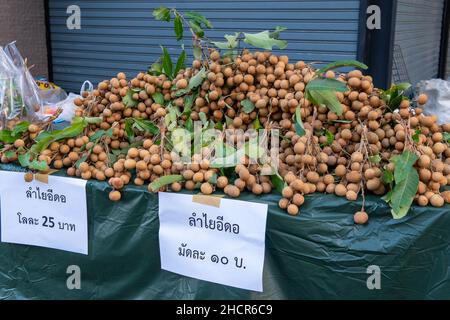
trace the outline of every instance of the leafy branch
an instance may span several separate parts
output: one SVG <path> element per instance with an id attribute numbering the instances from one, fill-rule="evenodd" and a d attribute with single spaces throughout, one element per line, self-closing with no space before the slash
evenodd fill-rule
<path id="1" fill-rule="evenodd" d="M 316 77 L 309 82 L 308 83 L 305 89 L 306 94 L 306 98 L 314 104 L 319 105 L 324 105 L 330 109 L 330 110 L 338 115 L 342 115 L 343 111 L 341 104 L 337 98 L 335 92 L 344 92 L 348 91 L 347 85 L 335 79 L 324 78 L 323 74 L 327 71 L 343 67 L 348 67 L 350 66 L 363 69 L 369 68 L 363 63 L 353 60 L 344 60 L 331 63 L 318 70 L 316 73 Z"/>

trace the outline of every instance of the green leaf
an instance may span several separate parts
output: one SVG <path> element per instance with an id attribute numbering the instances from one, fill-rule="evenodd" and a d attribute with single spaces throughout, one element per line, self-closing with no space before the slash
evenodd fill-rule
<path id="1" fill-rule="evenodd" d="M 283 49 L 287 47 L 287 41 L 281 40 L 271 37 L 271 33 L 267 30 L 262 32 L 252 34 L 248 33 L 244 33 L 244 42 L 245 42 L 257 48 L 265 49 L 268 50 L 272 50 L 274 46 L 280 48 L 278 49 Z"/>
<path id="2" fill-rule="evenodd" d="M 135 118 L 133 127 L 142 132 L 146 132 L 151 134 L 153 135 L 157 135 L 160 131 L 157 125 L 155 125 L 152 121 L 143 119 L 139 119 Z"/>
<path id="3" fill-rule="evenodd" d="M 170 9 L 169 9 L 165 7 L 160 7 L 158 8 L 153 10 L 153 13 L 152 13 L 156 20 L 165 21 L 169 22 L 170 20 Z"/>
<path id="4" fill-rule="evenodd" d="M 164 186 L 171 184 L 175 182 L 178 182 L 183 180 L 183 177 L 180 175 L 166 175 L 168 176 L 163 176 L 153 181 L 149 186 L 149 190 L 151 190 L 154 192 L 158 191 L 160 189 Z"/>
<path id="5" fill-rule="evenodd" d="M 337 123 L 342 123 L 347 124 L 352 123 L 352 120 L 332 120 L 332 122 Z"/>
<path id="6" fill-rule="evenodd" d="M 38 154 L 49 146 L 52 142 L 75 137 L 81 134 L 85 128 L 89 124 L 84 119 L 78 120 L 80 119 L 75 119 L 71 126 L 67 127 L 62 130 L 57 130 L 49 132 L 44 132 L 39 135 L 36 140 L 38 142 L 32 146 L 30 150 L 33 154 Z M 42 139 L 38 137 L 42 135 Z"/>
<path id="7" fill-rule="evenodd" d="M 199 114 L 198 114 L 201 121 L 203 125 L 206 125 L 207 121 L 208 121 L 205 113 L 203 112 L 199 112 Z"/>
<path id="8" fill-rule="evenodd" d="M 343 111 L 342 106 L 338 99 L 333 91 L 321 90 L 309 90 L 307 92 L 308 96 L 312 99 L 312 102 L 318 105 L 324 105 L 333 112 L 337 114 L 338 115 L 342 115 Z"/>
<path id="9" fill-rule="evenodd" d="M 409 174 L 411 170 L 417 171 L 413 167 L 413 166 L 418 159 L 418 156 L 413 152 L 409 151 L 405 151 L 400 155 L 396 155 L 398 156 L 393 157 L 391 161 L 395 163 L 394 177 L 395 181 L 397 184 L 406 179 Z"/>
<path id="10" fill-rule="evenodd" d="M 198 46 L 194 46 L 193 51 L 194 58 L 198 60 L 201 60 L 202 56 L 202 48 Z"/>
<path id="11" fill-rule="evenodd" d="M 200 25 L 196 22 L 191 20 L 189 21 L 189 25 L 192 30 L 197 37 L 202 38 L 204 36 L 204 32 Z"/>
<path id="12" fill-rule="evenodd" d="M 161 62 L 160 64 L 159 61 L 152 64 L 148 71 L 149 74 L 159 76 L 162 72 L 162 67 Z"/>
<path id="13" fill-rule="evenodd" d="M 388 193 L 387 193 L 382 197 L 380 198 L 383 200 L 387 203 L 390 204 L 392 199 L 392 193 L 393 193 L 391 189 Z"/>
<path id="14" fill-rule="evenodd" d="M 177 13 L 176 16 L 174 20 L 174 29 L 176 36 L 177 41 L 181 40 L 183 37 L 183 27 L 181 18 Z"/>
<path id="15" fill-rule="evenodd" d="M 0 141 L 6 143 L 14 143 L 16 139 L 17 140 L 15 136 L 13 136 L 12 132 L 8 130 L 0 130 Z"/>
<path id="16" fill-rule="evenodd" d="M 225 116 L 225 122 L 227 126 L 231 126 L 233 124 L 233 120 L 231 118 L 226 115 Z"/>
<path id="17" fill-rule="evenodd" d="M 419 183 L 419 175 L 415 169 L 411 168 L 407 173 L 404 179 L 400 183 L 396 183 L 392 193 L 391 202 L 392 212 L 394 219 L 399 219 L 406 215 L 413 201 L 415 195 L 417 191 Z"/>
<path id="18" fill-rule="evenodd" d="M 189 84 L 188 86 L 191 91 L 196 88 L 200 86 L 203 82 L 206 77 L 207 74 L 205 69 L 203 66 L 203 68 L 199 70 L 199 72 L 190 79 Z"/>
<path id="19" fill-rule="evenodd" d="M 380 163 L 382 159 L 381 159 L 380 155 L 376 154 L 378 155 L 369 156 L 369 162 L 375 164 L 376 164 Z"/>
<path id="20" fill-rule="evenodd" d="M 252 112 L 255 108 L 255 106 L 251 100 L 247 99 L 241 101 L 241 105 L 243 106 L 243 111 L 248 114 Z"/>
<path id="21" fill-rule="evenodd" d="M 133 126 L 134 122 L 133 118 L 127 118 L 125 122 L 125 132 L 130 143 L 131 142 L 134 140 L 134 133 Z"/>
<path id="22" fill-rule="evenodd" d="M 360 62 L 355 60 L 342 60 L 340 61 L 333 62 L 329 64 L 328 64 L 317 71 L 317 74 L 322 74 L 329 70 L 335 69 L 343 67 L 353 67 L 362 69 L 366 70 L 369 67 L 363 63 Z"/>
<path id="23" fill-rule="evenodd" d="M 407 90 L 412 86 L 410 85 L 412 84 L 404 82 L 406 83 L 399 83 L 395 85 L 395 88 L 400 91 L 403 92 Z"/>
<path id="24" fill-rule="evenodd" d="M 333 91 L 344 92 L 348 91 L 348 87 L 342 82 L 335 79 L 320 78 L 316 78 L 308 83 L 306 89 L 307 91 L 311 90 L 320 91 L 324 90 L 329 91 Z"/>
<path id="25" fill-rule="evenodd" d="M 163 47 L 162 48 L 163 52 L 162 61 L 163 73 L 167 75 L 170 79 L 173 79 L 173 64 L 169 53 L 167 49 Z"/>
<path id="26" fill-rule="evenodd" d="M 412 139 L 415 143 L 419 143 L 420 138 L 420 134 L 422 133 L 420 129 L 416 129 L 414 134 L 412 135 Z"/>
<path id="27" fill-rule="evenodd" d="M 90 154 L 90 152 L 86 152 L 75 164 L 76 168 L 80 168 L 78 167 L 82 164 L 80 163 L 86 162 L 86 161 L 88 158 Z"/>
<path id="28" fill-rule="evenodd" d="M 450 134 L 449 132 L 445 132 L 443 135 L 444 142 L 445 141 L 448 143 L 450 143 Z"/>
<path id="29" fill-rule="evenodd" d="M 188 19 L 196 22 L 197 24 L 202 25 L 209 29 L 213 27 L 212 23 L 202 15 L 197 12 L 191 11 L 186 11 L 184 14 L 184 16 Z"/>
<path id="30" fill-rule="evenodd" d="M 282 194 L 282 191 L 287 185 L 283 178 L 278 174 L 271 176 L 271 181 L 273 186 L 278 193 Z"/>
<path id="31" fill-rule="evenodd" d="M 270 37 L 271 37 L 275 39 L 279 39 L 280 34 L 283 30 L 284 31 L 288 29 L 285 27 L 280 26 L 276 26 L 274 31 L 272 32 L 270 32 Z"/>
<path id="32" fill-rule="evenodd" d="M 136 108 L 139 103 L 139 101 L 133 99 L 133 97 L 134 91 L 130 89 L 131 90 L 128 90 L 126 95 L 122 98 L 122 102 L 125 106 L 126 107 L 134 108 L 135 106 Z"/>
<path id="33" fill-rule="evenodd" d="M 238 164 L 240 163 L 240 159 L 245 155 L 245 151 L 243 147 L 237 151 L 231 152 L 226 153 L 226 156 L 218 158 L 213 159 L 210 163 L 210 167 L 213 168 L 225 168 L 234 167 Z"/>
<path id="34" fill-rule="evenodd" d="M 257 118 L 253 121 L 253 129 L 257 130 L 262 129 L 262 126 L 260 122 L 259 117 L 255 117 Z"/>
<path id="35" fill-rule="evenodd" d="M 16 152 L 12 150 L 8 150 L 10 151 L 6 151 L 4 154 L 5 157 L 9 159 L 11 159 L 15 157 L 16 156 Z"/>
<path id="36" fill-rule="evenodd" d="M 175 68 L 174 72 L 174 76 L 176 76 L 179 72 L 181 70 L 185 68 L 186 53 L 183 49 L 179 57 L 178 58 Z"/>
<path id="37" fill-rule="evenodd" d="M 383 173 L 382 177 L 382 181 L 386 184 L 390 184 L 394 182 L 394 177 L 393 173 L 387 170 L 386 169 Z"/>
<path id="38" fill-rule="evenodd" d="M 30 162 L 28 167 L 31 169 L 41 171 L 45 171 L 49 169 L 49 168 L 46 162 L 44 161 L 42 161 L 34 160 Z"/>
<path id="39" fill-rule="evenodd" d="M 224 36 L 227 41 L 225 42 L 212 42 L 217 48 L 222 49 L 230 50 L 231 49 L 235 49 L 238 45 L 238 40 L 237 40 L 240 34 L 239 32 L 236 32 L 235 35 L 226 35 Z"/>
<path id="40" fill-rule="evenodd" d="M 217 183 L 217 179 L 218 177 L 217 173 L 214 173 L 208 181 L 210 183 L 215 184 Z"/>
<path id="41" fill-rule="evenodd" d="M 331 132 L 327 129 L 326 128 L 324 133 L 326 138 L 326 142 L 325 146 L 330 146 L 333 142 L 335 137 L 334 136 L 332 132 Z"/>
<path id="42" fill-rule="evenodd" d="M 157 104 L 164 105 L 165 103 L 164 97 L 162 93 L 159 92 L 155 92 L 152 96 L 153 101 L 157 103 Z"/>
<path id="43" fill-rule="evenodd" d="M 18 160 L 21 166 L 26 168 L 29 167 L 31 159 L 31 156 L 29 152 L 26 153 L 18 155 Z"/>
<path id="44" fill-rule="evenodd" d="M 306 133 L 301 117 L 301 111 L 300 107 L 298 107 L 296 108 L 295 117 L 295 122 L 294 127 L 295 125 L 296 134 L 299 136 L 304 136 Z"/>
<path id="45" fill-rule="evenodd" d="M 31 123 L 27 121 L 23 121 L 16 125 L 12 131 L 12 135 L 15 136 L 19 136 L 23 133 L 27 131 L 30 124 Z"/>
<path id="46" fill-rule="evenodd" d="M 94 142 L 98 140 L 104 136 L 112 137 L 113 133 L 112 127 L 106 131 L 104 130 L 99 130 L 96 132 L 89 138 L 91 142 Z"/>

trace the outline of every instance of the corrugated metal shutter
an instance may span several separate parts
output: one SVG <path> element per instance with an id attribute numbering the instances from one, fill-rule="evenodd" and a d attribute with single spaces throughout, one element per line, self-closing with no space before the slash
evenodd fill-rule
<path id="1" fill-rule="evenodd" d="M 449 48 L 447 48 L 447 52 L 446 65 L 446 72 L 445 79 L 449 79 L 450 77 L 450 32 L 449 34 Z"/>
<path id="2" fill-rule="evenodd" d="M 442 19 L 444 0 L 399 0 L 397 10 L 395 40 L 395 44 L 400 46 L 401 48 L 411 83 L 415 84 L 421 80 L 437 77 L 438 69 Z"/>
<path id="3" fill-rule="evenodd" d="M 319 61 L 327 62 L 339 59 L 355 59 L 357 54 L 359 1 L 300 1 L 290 0 L 276 1 L 234 0 L 212 1 L 208 0 L 155 2 L 146 0 L 129 1 L 93 0 L 76 1 L 72 0 L 49 0 L 49 9 L 54 82 L 71 91 L 78 91 L 81 83 L 86 79 L 96 82 L 112 77 L 119 71 L 124 71 L 132 75 L 144 70 L 161 55 L 160 45 L 167 47 L 173 54 L 181 48 L 174 38 L 172 25 L 154 20 L 152 16 L 152 10 L 160 6 L 175 7 L 181 10 L 192 10 L 200 12 L 213 22 L 215 29 L 207 32 L 208 37 L 214 40 L 222 38 L 224 34 L 239 31 L 255 32 L 274 28 L 279 25 L 289 28 L 281 36 L 290 43 L 284 51 L 292 60 Z M 81 9 L 81 30 L 68 30 L 66 26 L 66 8 L 70 5 L 78 5 Z"/>

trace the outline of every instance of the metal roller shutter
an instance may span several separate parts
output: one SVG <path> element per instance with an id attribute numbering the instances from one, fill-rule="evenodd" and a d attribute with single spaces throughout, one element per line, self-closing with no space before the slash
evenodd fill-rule
<path id="1" fill-rule="evenodd" d="M 411 83 L 415 84 L 421 80 L 433 78 L 437 77 L 438 73 L 440 41 L 444 2 L 443 0 L 399 0 L 397 7 L 396 27 L 395 36 L 395 44 L 400 46 Z"/>
<path id="2" fill-rule="evenodd" d="M 176 54 L 180 47 L 173 35 L 172 25 L 154 20 L 151 11 L 158 6 L 176 7 L 181 10 L 192 10 L 200 12 L 213 22 L 215 29 L 207 32 L 208 37 L 214 39 L 222 39 L 224 34 L 239 31 L 255 32 L 274 28 L 280 25 L 288 28 L 281 36 L 290 42 L 284 52 L 294 60 L 329 62 L 340 59 L 355 59 L 357 54 L 359 14 L 359 1 L 297 1 L 293 0 L 273 1 L 257 1 L 253 0 L 241 1 L 232 0 L 216 1 L 203 0 L 187 1 L 176 1 L 170 0 L 162 2 L 143 0 L 127 1 L 85 0 L 81 1 L 67 0 L 49 0 L 49 14 L 53 68 L 53 81 L 70 91 L 78 91 L 83 80 L 89 80 L 95 83 L 113 76 L 119 71 L 124 71 L 132 75 L 144 70 L 161 55 L 160 45 L 167 47 L 171 53 Z M 66 10 L 69 5 L 78 5 L 81 9 L 81 30 L 69 30 L 66 26 L 67 15 Z"/>

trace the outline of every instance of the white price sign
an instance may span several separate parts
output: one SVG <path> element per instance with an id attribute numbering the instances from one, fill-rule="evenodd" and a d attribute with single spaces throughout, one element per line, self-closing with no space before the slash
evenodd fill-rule
<path id="1" fill-rule="evenodd" d="M 162 269 L 195 278 L 212 282 L 255 291 L 262 291 L 262 276 L 264 260 L 266 222 L 268 206 L 264 204 L 226 199 L 220 199 L 220 205 L 215 206 L 193 201 L 193 196 L 189 195 L 160 192 L 159 197 L 159 210 L 160 228 L 159 233 L 161 264 Z"/>
<path id="2" fill-rule="evenodd" d="M 47 184 L 35 180 L 30 183 L 24 182 L 24 173 L 0 171 L 0 206 L 1 242 L 33 245 L 64 250 L 88 255 L 87 211 L 86 194 L 86 181 L 79 179 L 49 176 Z"/>

